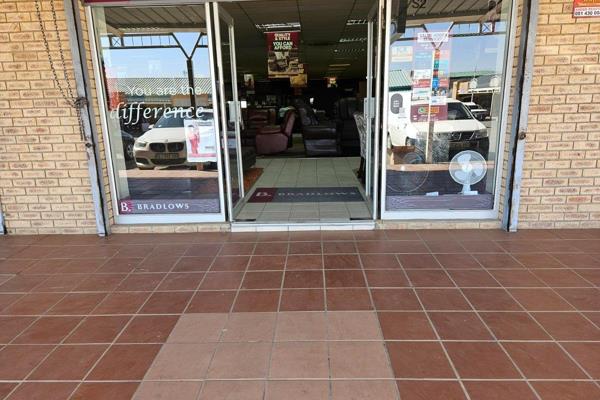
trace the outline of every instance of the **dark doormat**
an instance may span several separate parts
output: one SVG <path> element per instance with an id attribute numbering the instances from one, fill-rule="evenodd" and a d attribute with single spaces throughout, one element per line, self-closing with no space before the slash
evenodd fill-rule
<path id="1" fill-rule="evenodd" d="M 250 203 L 288 203 L 311 202 L 363 202 L 364 199 L 358 188 L 354 187 L 301 187 L 297 188 L 257 188 L 248 201 Z"/>

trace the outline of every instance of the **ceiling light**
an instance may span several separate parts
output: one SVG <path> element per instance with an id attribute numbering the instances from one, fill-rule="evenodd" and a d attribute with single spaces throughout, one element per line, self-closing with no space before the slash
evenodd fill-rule
<path id="1" fill-rule="evenodd" d="M 339 64 L 329 64 L 329 67 L 346 67 L 352 65 L 348 63 L 341 63 Z"/>
<path id="2" fill-rule="evenodd" d="M 366 42 L 368 38 L 364 37 L 353 37 L 351 38 L 340 38 L 339 42 L 342 43 L 349 43 L 362 42 Z"/>
<path id="3" fill-rule="evenodd" d="M 364 25 L 368 23 L 368 20 L 364 19 L 348 19 L 346 23 L 346 25 Z"/>
<path id="4" fill-rule="evenodd" d="M 279 30 L 294 29 L 298 29 L 302 28 L 300 22 L 285 22 L 281 23 L 275 23 L 257 24 L 254 26 L 258 29 L 264 31 Z"/>

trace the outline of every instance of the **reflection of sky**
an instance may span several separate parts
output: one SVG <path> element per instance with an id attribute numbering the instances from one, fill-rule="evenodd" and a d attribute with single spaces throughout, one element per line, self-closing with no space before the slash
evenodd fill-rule
<path id="1" fill-rule="evenodd" d="M 454 35 L 477 34 L 480 24 L 458 24 L 453 26 L 450 32 L 449 44 L 441 48 L 450 48 L 450 72 L 464 72 L 491 71 L 502 72 L 505 41 L 505 33 L 490 35 L 464 36 L 451 36 Z M 391 45 L 394 46 L 407 46 L 414 47 L 416 32 L 424 32 L 423 28 L 414 28 L 408 28 L 402 38 Z M 451 26 L 449 22 L 425 24 L 428 32 L 447 32 Z M 390 70 L 412 70 L 412 62 L 392 62 Z M 497 30 L 505 31 L 506 26 L 502 21 L 497 23 Z"/>
<path id="2" fill-rule="evenodd" d="M 104 57 L 106 66 L 110 71 L 112 77 L 128 78 L 137 77 L 187 77 L 187 71 L 186 58 L 181 49 L 175 48 L 169 48 L 163 49 L 153 48 L 151 49 L 124 49 L 112 50 L 104 49 Z M 209 77 L 208 48 L 198 48 L 195 52 L 193 57 L 194 75 L 197 77 Z M 179 41 L 189 55 L 198 37 L 197 33 L 184 32 L 176 34 Z"/>

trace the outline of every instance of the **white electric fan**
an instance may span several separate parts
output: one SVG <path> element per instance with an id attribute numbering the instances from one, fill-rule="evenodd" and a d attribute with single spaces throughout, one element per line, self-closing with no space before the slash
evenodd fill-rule
<path id="1" fill-rule="evenodd" d="M 471 186 L 481 181 L 487 173 L 487 164 L 485 159 L 480 153 L 470 150 L 465 150 L 455 155 L 452 159 L 449 166 L 449 172 L 453 180 L 463 185 L 462 191 L 459 194 L 466 195 L 477 195 L 479 191 L 471 190 Z"/>

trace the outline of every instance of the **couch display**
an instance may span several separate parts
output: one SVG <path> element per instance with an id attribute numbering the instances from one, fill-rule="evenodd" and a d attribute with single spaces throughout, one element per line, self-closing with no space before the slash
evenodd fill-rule
<path id="1" fill-rule="evenodd" d="M 291 145 L 291 141 L 293 128 L 296 117 L 296 113 L 292 110 L 288 110 L 285 115 L 281 125 L 269 125 L 258 128 L 255 139 L 256 153 L 260 155 L 264 155 L 275 154 L 283 152 Z"/>
<path id="2" fill-rule="evenodd" d="M 320 121 L 317 117 L 313 109 L 304 100 L 298 99 L 293 102 L 298 114 L 306 155 L 310 157 L 321 156 L 336 156 L 341 154 L 341 150 L 340 131 L 337 123 L 333 121 Z"/>
<path id="3" fill-rule="evenodd" d="M 336 121 L 340 127 L 340 144 L 343 157 L 344 156 L 358 156 L 360 153 L 360 138 L 354 117 L 354 112 L 362 112 L 362 102 L 356 98 L 352 97 L 339 99 L 334 105 L 334 115 Z"/>

